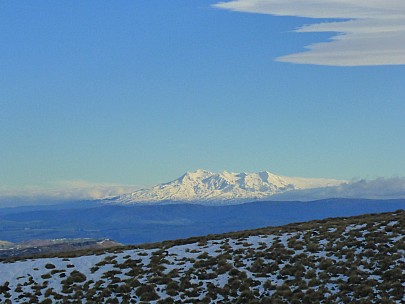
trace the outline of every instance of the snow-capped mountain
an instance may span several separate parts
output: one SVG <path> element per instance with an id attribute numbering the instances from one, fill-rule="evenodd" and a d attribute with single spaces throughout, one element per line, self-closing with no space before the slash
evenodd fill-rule
<path id="1" fill-rule="evenodd" d="M 189 202 L 193 201 L 206 202 L 241 201 L 262 199 L 272 195 L 294 190 L 316 188 L 334 186 L 344 183 L 345 181 L 330 179 L 304 178 L 279 176 L 266 171 L 255 173 L 232 173 L 225 171 L 221 173 L 214 173 L 200 169 L 194 172 L 187 172 L 179 178 L 170 182 L 157 185 L 147 189 L 141 189 L 134 192 L 106 200 L 105 203 L 126 204 L 130 204 L 144 202 L 159 202 L 166 201 Z"/>

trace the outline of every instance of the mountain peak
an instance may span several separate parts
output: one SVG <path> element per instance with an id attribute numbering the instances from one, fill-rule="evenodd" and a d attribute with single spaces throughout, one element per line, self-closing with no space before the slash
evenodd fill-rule
<path id="1" fill-rule="evenodd" d="M 177 179 L 146 189 L 141 189 L 129 194 L 122 195 L 112 200 L 108 200 L 109 203 L 127 204 L 170 201 L 181 202 L 234 202 L 249 201 L 268 198 L 270 196 L 292 190 L 315 188 L 330 186 L 335 186 L 344 183 L 345 181 L 326 179 L 300 178 L 280 176 L 267 171 L 263 171 L 256 173 L 235 173 L 224 171 L 221 173 L 215 173 L 201 169 L 195 171 L 187 172 Z"/>
<path id="2" fill-rule="evenodd" d="M 183 182 L 187 180 L 195 180 L 207 177 L 207 176 L 211 176 L 213 173 L 202 169 L 198 169 L 195 171 L 189 171 L 185 173 L 179 178 L 178 177 L 177 181 Z"/>
<path id="3" fill-rule="evenodd" d="M 189 171 L 184 174 L 184 175 L 195 176 L 203 176 L 213 174 L 212 172 L 202 169 L 198 169 L 194 171 Z"/>

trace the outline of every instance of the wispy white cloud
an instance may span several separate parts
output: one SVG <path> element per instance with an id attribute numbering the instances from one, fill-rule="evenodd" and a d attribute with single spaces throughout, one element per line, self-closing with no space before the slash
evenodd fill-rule
<path id="1" fill-rule="evenodd" d="M 140 188 L 139 186 L 131 185 L 122 185 L 111 183 L 98 183 L 81 180 L 70 180 L 66 181 L 53 182 L 46 185 L 39 186 L 9 187 L 0 187 L 0 206 L 11 206 L 25 204 L 52 203 L 62 201 L 99 199 L 106 198 L 132 192 Z"/>
<path id="2" fill-rule="evenodd" d="M 277 58 L 278 61 L 294 63 L 339 66 L 392 65 L 405 64 L 405 1 L 401 0 L 235 0 L 224 2 L 220 2 L 214 5 L 215 7 L 234 11 L 267 14 L 279 16 L 291 16 L 324 19 L 342 19 L 342 21 L 324 22 L 301 27 L 295 32 L 333 32 L 338 33 L 327 42 L 313 44 L 306 47 L 308 50 L 304 52 L 288 55 Z"/>
<path id="3" fill-rule="evenodd" d="M 380 178 L 373 180 L 362 180 L 350 182 L 333 187 L 319 188 L 303 190 L 292 191 L 270 197 L 273 200 L 301 200 L 306 201 L 330 198 L 354 198 L 377 199 L 392 199 L 405 198 L 405 178 L 395 177 L 397 178 Z"/>

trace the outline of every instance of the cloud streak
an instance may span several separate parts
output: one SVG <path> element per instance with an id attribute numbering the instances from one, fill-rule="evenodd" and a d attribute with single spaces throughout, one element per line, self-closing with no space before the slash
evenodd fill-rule
<path id="1" fill-rule="evenodd" d="M 16 189 L 0 187 L 0 207 L 7 207 L 23 205 L 33 205 L 52 204 L 69 201 L 101 199 L 129 193 L 139 190 L 141 186 L 125 185 L 120 185 L 108 183 L 96 183 L 80 180 L 74 180 L 51 183 L 47 187 L 30 186 Z M 338 186 L 290 191 L 269 197 L 270 200 L 293 201 L 291 200 L 308 201 L 331 198 L 353 198 L 376 199 L 392 199 L 405 198 L 405 177 L 397 177 L 395 178 L 380 178 L 373 180 L 361 180 L 345 183 Z"/>
<path id="2" fill-rule="evenodd" d="M 268 14 L 278 16 L 290 16 L 320 19 L 338 19 L 342 21 L 324 22 L 301 27 L 295 31 L 300 33 L 309 32 L 337 32 L 328 42 L 318 43 L 306 46 L 307 51 L 280 57 L 276 61 L 303 64 L 339 66 L 405 65 L 405 1 L 399 0 L 235 0 L 227 2 L 219 2 L 213 7 L 234 11 L 252 13 Z"/>
<path id="3" fill-rule="evenodd" d="M 281 194 L 272 196 L 270 200 L 296 200 L 307 201 L 331 198 L 353 198 L 376 199 L 394 199 L 405 198 L 405 178 L 395 177 L 397 178 L 380 178 L 373 180 L 361 180 L 348 183 L 333 187 L 319 188 L 303 190 L 291 191 Z"/>
<path id="4" fill-rule="evenodd" d="M 60 181 L 51 183 L 45 186 L 28 186 L 16 188 L 0 187 L 0 207 L 22 205 L 58 203 L 59 202 L 81 200 L 86 200 L 101 199 L 129 193 L 139 189 L 139 186 L 129 185 L 121 185 L 109 183 L 97 183 L 81 180 L 71 180 L 67 181 Z"/>

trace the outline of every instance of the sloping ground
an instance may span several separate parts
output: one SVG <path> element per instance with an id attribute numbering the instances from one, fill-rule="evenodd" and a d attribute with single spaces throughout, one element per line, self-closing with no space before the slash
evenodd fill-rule
<path id="1" fill-rule="evenodd" d="M 137 247 L 129 247 L 119 250 L 77 257 L 71 256 L 25 260 L 0 264 L 0 302 L 11 303 L 73 303 L 177 303 L 401 303 L 405 302 L 405 211 L 399 211 L 392 213 L 387 213 L 300 223 L 276 228 L 269 228 L 167 242 Z"/>

